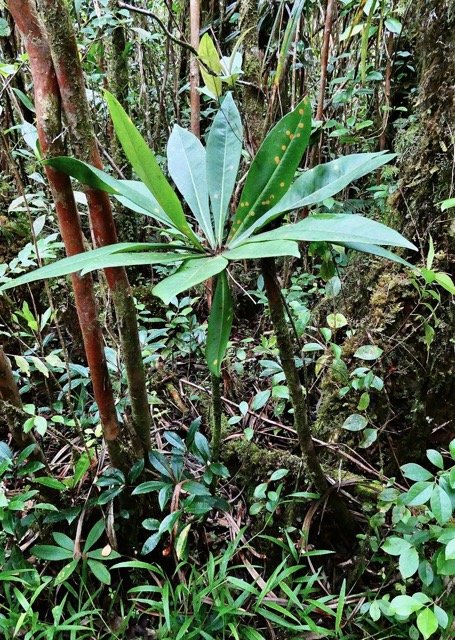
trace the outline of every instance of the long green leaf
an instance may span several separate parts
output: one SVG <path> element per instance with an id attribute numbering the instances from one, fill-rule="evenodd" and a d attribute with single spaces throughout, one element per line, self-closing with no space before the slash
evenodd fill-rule
<path id="1" fill-rule="evenodd" d="M 183 231 L 187 224 L 179 199 L 165 177 L 153 153 L 123 108 L 113 95 L 105 90 L 105 95 L 109 108 L 111 117 L 118 137 L 126 155 L 138 177 L 142 180 L 176 227 Z"/>
<path id="2" fill-rule="evenodd" d="M 167 252 L 169 253 L 159 252 L 140 252 L 136 253 L 116 253 L 99 260 L 94 264 L 90 264 L 81 271 L 81 277 L 97 269 L 102 269 L 116 267 L 122 267 L 148 265 L 153 265 L 157 264 L 162 265 L 191 260 L 199 258 L 200 254 L 179 253 Z"/>
<path id="3" fill-rule="evenodd" d="M 272 240 L 264 242 L 255 242 L 254 236 L 250 242 L 244 244 L 236 248 L 222 253 L 223 257 L 231 261 L 235 260 L 252 259 L 264 258 L 269 257 L 288 256 L 301 257 L 297 242 L 286 240 Z"/>
<path id="4" fill-rule="evenodd" d="M 179 268 L 175 274 L 166 278 L 153 288 L 153 294 L 162 299 L 166 305 L 178 294 L 198 284 L 219 273 L 225 269 L 228 263 L 226 259 L 221 256 L 216 256 L 197 259 L 186 262 Z"/>
<path id="5" fill-rule="evenodd" d="M 181 260 L 187 260 L 193 257 L 197 258 L 199 254 L 177 253 L 168 253 L 170 248 L 178 249 L 180 245 L 166 245 L 155 243 L 118 243 L 82 253 L 62 259 L 7 282 L 0 287 L 0 292 L 23 284 L 45 279 L 58 277 L 81 271 L 85 273 L 98 269 L 115 266 L 126 266 L 134 264 L 162 264 L 171 263 Z M 162 252 L 143 252 L 148 249 L 162 249 Z M 143 253 L 133 254 L 137 251 L 142 251 Z"/>
<path id="6" fill-rule="evenodd" d="M 114 193 L 112 194 L 123 206 L 143 215 L 152 217 L 176 230 L 177 228 L 166 214 L 162 208 L 143 182 L 132 180 L 119 180 L 121 185 L 133 190 L 138 198 L 142 196 L 144 204 L 147 203 L 149 209 L 146 209 L 125 196 Z"/>
<path id="7" fill-rule="evenodd" d="M 215 46 L 211 38 L 208 33 L 205 33 L 201 39 L 198 51 L 199 59 L 210 69 L 217 74 L 221 74 L 221 65 L 219 56 Z M 215 99 L 222 95 L 222 83 L 221 79 L 208 73 L 201 64 L 201 73 L 206 87 Z"/>
<path id="8" fill-rule="evenodd" d="M 230 199 L 234 188 L 242 151 L 242 125 L 239 112 L 230 92 L 229 92 L 223 101 L 222 105 L 214 119 L 207 141 L 206 152 L 207 174 L 207 181 L 212 211 L 214 220 L 215 234 L 217 246 L 221 246 Z"/>
<path id="9" fill-rule="evenodd" d="M 314 214 L 295 224 L 286 225 L 274 230 L 254 236 L 254 242 L 260 242 L 276 240 L 312 241 L 318 241 L 336 243 L 358 243 L 370 245 L 386 245 L 402 247 L 415 250 L 415 246 L 396 231 L 382 224 L 359 215 L 347 214 Z M 246 244 L 246 240 L 242 245 Z"/>
<path id="10" fill-rule="evenodd" d="M 285 62 L 289 52 L 301 15 L 306 3 L 306 0 L 295 0 L 284 34 L 282 44 L 278 56 L 278 61 L 273 83 L 278 87 L 280 85 L 281 77 L 284 68 Z"/>
<path id="11" fill-rule="evenodd" d="M 215 242 L 209 207 L 206 168 L 206 152 L 200 141 L 195 135 L 175 124 L 168 142 L 167 151 L 169 172 L 177 187 L 190 207 L 211 247 L 215 248 Z"/>
<path id="12" fill-rule="evenodd" d="M 357 154 L 341 157 L 324 165 L 320 165 L 304 173 L 294 182 L 280 202 L 268 211 L 250 227 L 246 233 L 236 237 L 235 243 L 239 242 L 276 218 L 287 212 L 322 202 L 339 192 L 352 182 L 375 170 L 397 156 L 383 152 L 373 153 Z"/>
<path id="13" fill-rule="evenodd" d="M 306 97 L 292 112 L 283 117 L 267 136 L 257 153 L 251 165 L 229 236 L 229 240 L 237 236 L 247 229 L 277 203 L 284 195 L 289 187 L 309 141 L 311 130 L 311 105 Z"/>
<path id="14" fill-rule="evenodd" d="M 232 326 L 233 318 L 233 304 L 226 271 L 222 271 L 217 278 L 216 291 L 212 303 L 207 330 L 206 355 L 207 366 L 213 375 L 220 377 L 221 366 L 226 350 Z"/>
<path id="15" fill-rule="evenodd" d="M 152 195 L 146 191 L 141 183 L 135 181 L 117 180 L 103 171 L 76 159 L 67 157 L 58 157 L 47 160 L 43 163 L 49 165 L 89 186 L 112 194 L 117 197 L 122 196 L 140 208 L 140 211 L 179 231 L 189 239 L 196 247 L 201 248 L 200 243 L 192 230 L 185 220 L 183 225 L 179 226 L 170 218 Z"/>
<path id="16" fill-rule="evenodd" d="M 401 264 L 410 268 L 415 271 L 419 271 L 416 267 L 409 262 L 397 255 L 392 252 L 387 250 L 380 246 L 368 244 L 356 243 L 346 243 L 346 242 L 341 245 L 349 249 L 376 256 L 382 257 Z"/>

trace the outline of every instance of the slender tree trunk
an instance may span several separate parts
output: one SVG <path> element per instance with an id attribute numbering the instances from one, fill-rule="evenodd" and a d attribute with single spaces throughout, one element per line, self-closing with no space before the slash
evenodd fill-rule
<path id="1" fill-rule="evenodd" d="M 281 364 L 289 390 L 290 398 L 294 413 L 294 423 L 304 463 L 317 492 L 324 496 L 330 490 L 330 485 L 324 473 L 314 446 L 308 418 L 308 408 L 300 380 L 294 357 L 294 351 L 285 314 L 284 306 L 281 296 L 281 290 L 277 277 L 275 258 L 266 258 L 261 260 L 261 265 L 271 318 L 277 341 Z M 339 528 L 350 534 L 355 530 L 355 521 L 347 507 L 335 491 L 330 494 L 330 500 Z"/>
<path id="2" fill-rule="evenodd" d="M 106 73 L 106 86 L 128 113 L 129 107 L 127 100 L 129 88 L 129 67 L 125 49 L 126 43 L 124 26 L 120 22 L 107 33 L 104 39 L 104 53 Z M 120 241 L 139 241 L 141 229 L 141 216 L 128 210 L 119 203 L 115 201 L 116 224 Z M 110 133 L 110 152 L 116 165 L 120 169 L 125 179 L 131 179 L 131 169 L 117 136 L 112 126 Z M 117 0 L 109 0 L 108 9 L 114 15 L 118 11 Z"/>
<path id="3" fill-rule="evenodd" d="M 247 31 L 243 41 L 243 48 L 244 56 L 243 67 L 244 73 L 242 78 L 245 82 L 242 89 L 242 93 L 245 119 L 245 136 L 249 153 L 254 156 L 262 140 L 264 123 L 265 103 L 261 79 L 261 65 L 257 27 L 258 21 L 257 0 L 243 0 L 240 7 L 240 33 Z"/>
<path id="4" fill-rule="evenodd" d="M 75 35 L 66 4 L 63 0 L 37 0 L 46 29 L 64 110 L 76 157 L 98 168 L 103 168 L 96 141 L 85 90 Z M 126 273 L 123 267 L 105 269 L 105 274 L 111 293 L 117 317 L 131 403 L 133 426 L 144 454 L 150 449 L 152 422 L 148 403 L 144 369 L 140 346 L 135 305 Z M 88 187 L 86 192 L 93 235 L 96 246 L 103 246 L 117 243 L 117 236 L 109 196 L 104 192 Z"/>
<path id="5" fill-rule="evenodd" d="M 0 344 L 0 414 L 6 419 L 13 439 L 17 447 L 22 450 L 31 445 L 35 445 L 35 449 L 30 455 L 31 458 L 44 464 L 48 471 L 48 466 L 43 452 L 36 440 L 32 432 L 24 433 L 23 428 L 23 406 L 19 391 L 13 375 L 9 361 Z"/>
<path id="6" fill-rule="evenodd" d="M 38 135 L 42 153 L 45 158 L 64 155 L 64 150 L 61 121 L 61 102 L 58 84 L 48 44 L 34 4 L 32 0 L 10 0 L 8 4 L 16 24 L 24 40 L 34 81 L 34 88 Z M 103 431 L 112 464 L 123 469 L 127 467 L 127 460 L 121 441 L 121 433 L 116 411 L 114 398 L 104 353 L 103 341 L 91 275 L 82 277 L 73 273 L 72 278 L 76 307 L 91 375 L 94 393 L 100 414 Z M 67 255 L 71 256 L 84 251 L 84 242 L 79 218 L 69 177 L 50 167 L 45 168 L 55 205 L 60 228 Z"/>
<path id="7" fill-rule="evenodd" d="M 197 58 L 191 54 L 190 63 L 190 92 L 191 114 L 191 132 L 199 138 L 200 136 L 200 96 L 198 91 L 200 78 L 199 71 L 199 66 Z M 199 0 L 190 0 L 190 35 L 191 45 L 198 51 L 200 39 L 200 5 Z"/>

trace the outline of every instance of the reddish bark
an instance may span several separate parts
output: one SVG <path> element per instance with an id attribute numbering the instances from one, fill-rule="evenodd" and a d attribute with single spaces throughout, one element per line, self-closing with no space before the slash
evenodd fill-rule
<path id="1" fill-rule="evenodd" d="M 41 11 L 47 34 L 63 107 L 76 157 L 98 168 L 104 169 L 98 149 L 86 94 L 75 34 L 70 21 L 70 16 L 66 6 L 62 0 L 38 0 L 37 4 Z M 133 426 L 140 441 L 144 453 L 152 448 L 150 434 L 152 425 L 147 396 L 144 367 L 142 362 L 135 306 L 125 269 L 121 267 L 105 269 L 106 280 L 111 291 L 118 321 L 133 416 Z M 86 191 L 90 220 L 95 246 L 103 246 L 117 243 L 117 235 L 109 196 L 104 192 L 88 187 Z"/>
<path id="2" fill-rule="evenodd" d="M 45 158 L 64 154 L 61 121 L 61 98 L 49 46 L 32 0 L 9 0 L 9 9 L 24 40 L 34 81 L 35 102 L 38 134 L 42 153 Z M 99 410 L 105 438 L 113 466 L 122 468 L 126 467 L 120 441 L 120 429 L 104 352 L 102 336 L 91 276 L 81 277 L 74 273 L 72 279 L 76 306 L 92 380 L 94 394 Z M 61 233 L 67 255 L 71 256 L 84 251 L 83 234 L 70 180 L 67 176 L 47 166 L 46 171 L 55 205 Z"/>

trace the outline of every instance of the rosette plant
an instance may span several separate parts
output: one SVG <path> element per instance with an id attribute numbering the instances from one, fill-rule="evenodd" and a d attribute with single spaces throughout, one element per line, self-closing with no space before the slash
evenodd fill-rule
<path id="1" fill-rule="evenodd" d="M 308 145 L 311 131 L 311 106 L 307 97 L 271 130 L 251 163 L 236 211 L 230 216 L 230 204 L 237 178 L 242 149 L 242 125 L 239 112 L 230 92 L 224 99 L 208 134 L 206 147 L 191 133 L 175 124 L 167 146 L 168 172 L 187 205 L 187 215 L 176 193 L 165 177 L 153 153 L 116 99 L 106 91 L 106 98 L 117 135 L 139 180 L 118 180 L 98 169 L 72 158 L 64 157 L 46 160 L 49 164 L 83 183 L 110 193 L 127 207 L 150 217 L 174 240 L 170 243 L 121 243 L 104 247 L 61 260 L 8 282 L 3 289 L 44 278 L 50 278 L 79 271 L 81 275 L 105 267 L 174 263 L 179 265 L 175 273 L 165 278 L 154 287 L 153 292 L 167 305 L 178 294 L 211 278 L 215 278 L 216 285 L 208 323 L 206 350 L 207 365 L 212 375 L 215 422 L 213 437 L 214 460 L 218 457 L 221 421 L 219 387 L 220 371 L 232 327 L 233 305 L 228 276 L 229 266 L 233 261 L 284 256 L 299 256 L 299 242 L 323 241 L 402 261 L 385 249 L 384 245 L 414 249 L 413 245 L 398 233 L 384 225 L 359 215 L 341 214 L 313 214 L 298 222 L 263 231 L 264 227 L 289 212 L 320 203 L 338 193 L 350 183 L 388 162 L 395 156 L 384 152 L 358 154 L 342 157 L 294 177 Z"/>

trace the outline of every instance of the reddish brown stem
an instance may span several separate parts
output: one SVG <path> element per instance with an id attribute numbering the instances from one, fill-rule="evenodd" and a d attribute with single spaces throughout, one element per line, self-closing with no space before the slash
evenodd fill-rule
<path id="1" fill-rule="evenodd" d="M 75 34 L 67 7 L 63 0 L 38 0 L 50 47 L 63 107 L 68 125 L 76 157 L 98 168 L 103 168 L 97 145 L 86 94 Z M 140 346 L 135 305 L 128 279 L 124 267 L 105 269 L 106 280 L 110 289 L 117 317 L 130 396 L 134 431 L 139 440 L 142 453 L 146 453 L 151 447 L 151 419 L 147 396 L 145 376 Z M 109 196 L 104 192 L 88 187 L 86 192 L 93 238 L 96 246 L 103 246 L 117 243 L 117 235 Z"/>
<path id="2" fill-rule="evenodd" d="M 24 40 L 30 63 L 34 83 L 37 129 L 42 153 L 44 158 L 64 155 L 61 119 L 61 99 L 57 80 L 49 46 L 37 13 L 33 0 L 9 0 L 9 9 Z M 112 389 L 105 358 L 102 336 L 91 276 L 82 277 L 73 273 L 72 278 L 76 307 L 91 375 L 94 393 L 100 414 L 104 435 L 108 448 L 112 464 L 120 468 L 125 468 L 127 463 L 120 441 L 121 434 Z M 57 214 L 60 229 L 67 255 L 71 256 L 84 251 L 84 241 L 78 213 L 69 177 L 47 166 L 46 171 Z"/>

